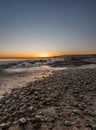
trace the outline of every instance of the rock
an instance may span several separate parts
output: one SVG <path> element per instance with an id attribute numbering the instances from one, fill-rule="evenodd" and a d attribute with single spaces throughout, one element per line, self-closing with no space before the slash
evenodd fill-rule
<path id="1" fill-rule="evenodd" d="M 15 125 L 10 127 L 8 130 L 21 130 L 22 129 L 19 124 L 17 124 Z"/>
<path id="2" fill-rule="evenodd" d="M 63 123 L 67 126 L 71 126 L 72 125 L 71 121 L 67 121 L 67 120 Z"/>
<path id="3" fill-rule="evenodd" d="M 2 122 L 6 121 L 7 119 L 7 117 L 5 116 L 1 118 Z"/>
<path id="4" fill-rule="evenodd" d="M 94 125 L 92 126 L 93 130 L 96 130 L 96 125 Z"/>
<path id="5" fill-rule="evenodd" d="M 22 125 L 26 124 L 27 122 L 28 121 L 24 118 L 20 118 L 22 119 L 19 119 L 19 124 Z"/>
<path id="6" fill-rule="evenodd" d="M 35 107 L 30 106 L 32 107 L 29 107 L 29 111 L 30 113 L 33 112 L 34 108 Z"/>
<path id="7" fill-rule="evenodd" d="M 55 118 L 52 118 L 51 121 L 51 123 L 54 123 L 55 122 Z"/>
<path id="8" fill-rule="evenodd" d="M 88 120 L 85 126 L 88 127 L 92 127 L 89 121 Z"/>
<path id="9" fill-rule="evenodd" d="M 25 112 L 25 110 L 20 110 L 18 113 L 23 115 Z"/>
<path id="10" fill-rule="evenodd" d="M 72 112 L 79 115 L 80 113 L 81 115 L 80 110 L 76 109 L 75 108 Z"/>
<path id="11" fill-rule="evenodd" d="M 8 129 L 11 125 L 11 123 L 9 121 L 8 123 L 4 123 L 0 124 L 0 128 L 4 129 Z"/>
<path id="12" fill-rule="evenodd" d="M 14 113 L 10 114 L 10 116 L 15 117 L 16 117 L 16 112 L 12 112 Z"/>
<path id="13" fill-rule="evenodd" d="M 90 116 L 95 117 L 96 117 L 96 112 L 90 112 Z"/>
<path id="14" fill-rule="evenodd" d="M 33 126 L 35 129 L 39 129 L 40 128 L 42 124 L 41 117 L 37 115 L 35 117 L 31 119 L 32 124 L 33 122 Z"/>
<path id="15" fill-rule="evenodd" d="M 37 122 L 41 122 L 41 117 L 37 115 L 35 117 L 35 121 Z"/>
<path id="16" fill-rule="evenodd" d="M 58 130 L 62 129 L 67 130 L 72 129 L 77 130 L 81 129 L 92 130 L 96 130 L 95 126 L 96 120 L 96 109 L 95 111 L 96 102 L 95 104 L 96 99 L 96 95 L 94 96 L 95 91 L 96 77 L 96 71 L 92 72 L 95 75 L 93 76 L 88 72 L 92 70 L 79 70 L 76 68 L 71 70 L 73 71 L 68 70 L 64 70 L 64 72 L 54 72 L 54 75 L 43 80 L 34 82 L 27 87 L 20 88 L 14 89 L 14 91 L 6 97 L 3 97 L 0 102 L 0 123 L 11 122 L 12 124 L 13 125 L 8 128 L 4 128 L 4 129 L 11 130 L 18 130 L 23 129 L 30 130 L 34 129 L 39 130 L 37 129 L 47 130 L 58 129 Z M 84 81 L 89 80 L 92 79 L 91 86 L 85 86 Z M 86 74 L 87 75 L 91 76 L 87 78 Z M 94 90 L 90 90 L 93 89 L 94 87 Z"/>

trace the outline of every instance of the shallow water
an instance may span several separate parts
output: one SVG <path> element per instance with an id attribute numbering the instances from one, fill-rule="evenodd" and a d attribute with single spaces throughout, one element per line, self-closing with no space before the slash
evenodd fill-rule
<path id="1" fill-rule="evenodd" d="M 41 67 L 33 67 L 29 68 L 17 68 L 13 69 L 13 68 L 6 69 L 3 71 L 3 75 L 1 76 L 0 77 L 0 96 L 1 96 L 6 92 L 10 92 L 10 90 L 14 87 L 19 87 L 26 86 L 27 83 L 34 81 L 41 78 L 49 75 L 50 72 L 51 74 L 51 70 L 49 68 Z"/>
<path id="2" fill-rule="evenodd" d="M 22 63 L 18 63 L 17 61 L 17 64 L 12 66 L 8 68 L 7 67 L 1 72 L 0 79 L 0 99 L 5 92 L 10 92 L 11 89 L 15 87 L 20 87 L 25 86 L 28 84 L 26 83 L 32 82 L 36 80 L 43 78 L 41 77 L 45 77 L 48 76 L 51 72 L 52 74 L 52 71 L 60 69 L 67 69 L 65 68 L 57 68 L 51 67 L 47 65 L 43 65 L 43 63 L 41 66 L 37 65 L 39 66 L 35 65 L 37 66 L 31 66 L 30 67 L 29 62 L 26 61 L 26 65 L 27 66 L 23 66 L 23 65 L 25 62 L 25 61 Z M 3 60 L 3 64 L 7 63 L 14 62 L 14 60 L 7 62 L 5 59 L 5 62 Z"/>

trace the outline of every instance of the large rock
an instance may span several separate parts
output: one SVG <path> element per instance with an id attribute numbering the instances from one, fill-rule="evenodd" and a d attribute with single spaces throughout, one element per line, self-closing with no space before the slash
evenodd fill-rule
<path id="1" fill-rule="evenodd" d="M 11 125 L 11 123 L 9 121 L 8 123 L 4 123 L 0 124 L 0 128 L 4 129 L 8 129 Z"/>

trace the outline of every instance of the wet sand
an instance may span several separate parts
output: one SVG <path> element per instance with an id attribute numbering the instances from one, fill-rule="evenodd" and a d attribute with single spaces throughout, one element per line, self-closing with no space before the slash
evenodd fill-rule
<path id="1" fill-rule="evenodd" d="M 5 63 L 5 67 L 3 70 L 1 67 L 2 71 L 0 73 L 0 98 L 2 98 L 2 95 L 7 92 L 8 92 L 12 91 L 10 90 L 14 88 L 18 88 L 22 87 L 27 86 L 27 83 L 32 82 L 34 82 L 36 80 L 41 79 L 47 76 L 52 73 L 52 71 L 63 69 L 68 69 L 65 67 L 51 67 L 47 65 L 38 66 L 34 67 L 33 65 L 33 67 L 25 66 L 27 67 L 23 66 L 16 66 L 17 65 L 19 64 L 17 62 L 15 66 L 13 66 L 13 64 L 11 67 L 7 68 L 7 66 Z"/>
<path id="2" fill-rule="evenodd" d="M 41 79 L 43 77 L 44 77 L 48 76 L 51 72 L 51 71 L 50 67 L 44 66 L 40 67 L 36 67 L 24 68 L 13 68 L 3 69 L 5 70 L 1 71 L 0 76 L 0 99 L 4 93 L 9 92 L 10 92 L 12 88 L 17 88 L 17 87 L 19 88 L 27 85 L 27 83 L 32 82 L 36 80 Z"/>

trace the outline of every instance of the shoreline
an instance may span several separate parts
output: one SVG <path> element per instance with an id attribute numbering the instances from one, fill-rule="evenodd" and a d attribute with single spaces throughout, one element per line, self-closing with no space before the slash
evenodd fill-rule
<path id="1" fill-rule="evenodd" d="M 0 101 L 0 116 L 3 118 L 0 118 L 0 128 L 4 128 L 5 127 L 10 129 L 8 130 L 17 130 L 25 128 L 25 130 L 38 129 L 43 130 L 56 130 L 56 129 L 60 130 L 64 129 L 65 130 L 80 130 L 85 129 L 83 130 L 93 129 L 95 130 L 96 126 L 95 124 L 96 118 L 96 68 L 92 67 L 94 68 L 87 68 L 79 69 L 81 68 L 73 69 L 61 70 L 55 71 L 50 75 L 40 80 L 32 82 L 34 83 L 29 83 L 27 87 L 18 88 L 14 88 L 10 94 L 5 94 L 3 98 Z"/>
<path id="2" fill-rule="evenodd" d="M 49 68 L 37 67 L 32 67 L 30 68 L 15 68 L 3 69 L 5 70 L 1 71 L 0 80 L 0 98 L 2 98 L 2 95 L 7 92 L 9 93 L 11 90 L 11 89 L 15 88 L 19 88 L 25 86 L 26 88 L 26 85 L 30 82 L 34 82 L 35 80 L 42 79 L 44 77 L 48 76 L 51 72 Z"/>

